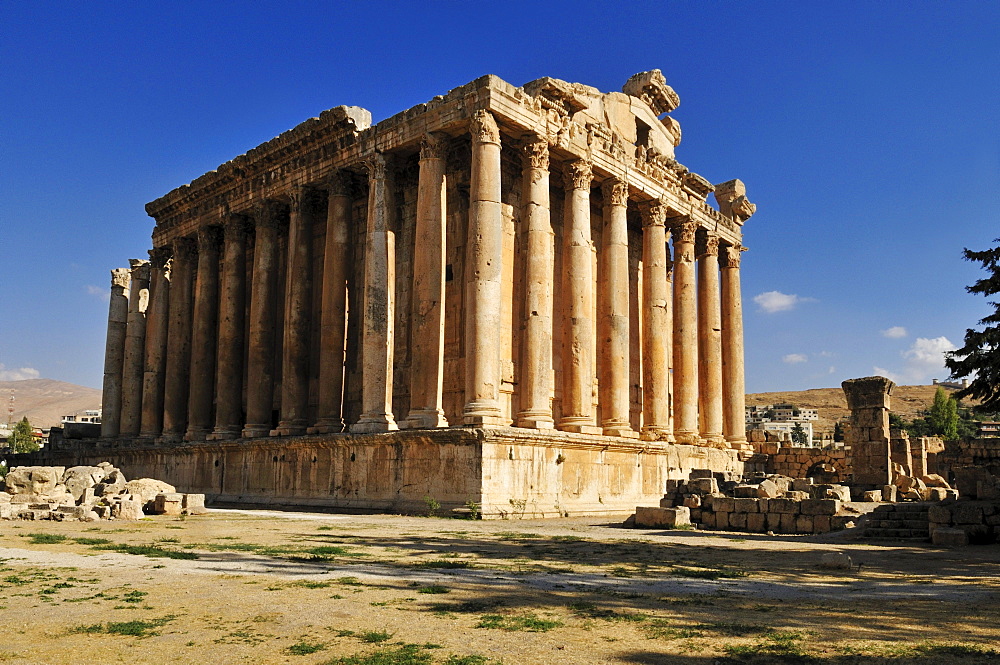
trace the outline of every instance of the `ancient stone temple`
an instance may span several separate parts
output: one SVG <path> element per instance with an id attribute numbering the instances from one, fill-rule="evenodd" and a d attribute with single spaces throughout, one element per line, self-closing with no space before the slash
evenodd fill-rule
<path id="1" fill-rule="evenodd" d="M 697 468 L 738 472 L 746 445 L 740 265 L 742 225 L 754 210 L 739 179 L 713 185 L 675 160 L 682 130 L 671 114 L 680 101 L 658 69 L 632 76 L 618 93 L 544 77 L 518 88 L 489 75 L 373 125 L 366 109 L 340 106 L 324 112 L 147 205 L 155 224 L 150 260 L 114 271 L 107 349 L 102 440 L 52 454 L 109 457 L 128 473 L 157 473 L 185 491 L 204 492 L 210 500 L 376 509 L 413 509 L 429 496 L 447 506 L 481 503 L 484 516 L 593 514 L 628 510 L 663 493 L 664 481 Z"/>

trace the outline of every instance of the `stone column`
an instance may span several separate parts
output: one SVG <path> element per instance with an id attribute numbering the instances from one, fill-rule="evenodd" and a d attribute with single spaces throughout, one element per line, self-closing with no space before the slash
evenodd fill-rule
<path id="1" fill-rule="evenodd" d="M 552 335 L 554 260 L 554 235 L 551 224 L 549 182 L 549 147 L 547 141 L 536 136 L 531 138 L 524 146 L 524 163 L 522 174 L 526 236 L 525 243 L 525 292 L 524 345 L 521 366 L 520 396 L 522 408 L 517 417 L 517 426 L 538 429 L 552 429 L 554 425 L 551 403 L 552 381 Z"/>
<path id="2" fill-rule="evenodd" d="M 127 322 L 129 306 L 128 290 L 130 281 L 129 269 L 120 268 L 111 270 L 111 292 L 109 310 L 103 386 L 101 437 L 117 437 L 120 433 L 122 402 L 122 388 Z"/>
<path id="3" fill-rule="evenodd" d="M 363 433 L 398 430 L 392 411 L 394 339 L 395 244 L 390 218 L 394 211 L 392 200 L 392 189 L 385 156 L 377 152 L 368 162 L 369 186 L 364 273 L 362 348 L 362 412 L 359 421 L 350 427 L 350 432 Z"/>
<path id="4" fill-rule="evenodd" d="M 726 253 L 721 272 L 722 356 L 723 378 L 723 433 L 732 448 L 747 448 L 745 420 L 745 385 L 742 306 L 740 278 L 740 256 L 743 249 L 740 245 L 731 245 L 726 247 Z"/>
<path id="5" fill-rule="evenodd" d="M 289 192 L 290 206 L 287 265 L 285 291 L 285 311 L 282 352 L 282 382 L 281 416 L 278 428 L 270 434 L 284 436 L 305 434 L 308 424 L 309 383 L 310 317 L 312 302 L 312 235 L 309 192 L 302 186 L 293 186 Z"/>
<path id="6" fill-rule="evenodd" d="M 719 236 L 707 233 L 698 259 L 698 311 L 699 403 L 701 439 L 713 445 L 724 443 L 723 431 L 722 358 L 722 333 L 718 254 L 719 248 Z"/>
<path id="7" fill-rule="evenodd" d="M 627 218 L 628 186 L 623 180 L 611 179 L 602 183 L 604 206 L 604 222 L 601 251 L 598 256 L 599 310 L 599 400 L 602 415 L 601 426 L 604 435 L 632 438 L 638 438 L 638 434 L 631 429 L 629 418 L 629 334 L 630 330 L 629 311 L 629 270 Z"/>
<path id="8" fill-rule="evenodd" d="M 190 441 L 204 440 L 213 428 L 213 403 L 215 390 L 219 292 L 219 261 L 222 230 L 219 226 L 206 226 L 198 229 L 198 255 L 196 289 L 193 315 L 191 377 L 188 408 L 188 425 L 184 439 Z"/>
<path id="9" fill-rule="evenodd" d="M 153 438 L 160 436 L 163 422 L 165 373 L 169 312 L 171 246 L 150 249 L 150 299 L 147 311 L 142 407 L 140 437 Z"/>
<path id="10" fill-rule="evenodd" d="M 562 413 L 558 426 L 559 430 L 595 434 L 601 434 L 603 430 L 595 425 L 593 413 L 593 381 L 594 328 L 593 313 L 593 258 L 591 234 L 590 195 L 592 172 L 590 164 L 582 159 L 565 164 L 564 174 L 565 204 L 563 255 L 563 296 L 566 302 L 562 349 L 563 369 Z"/>
<path id="11" fill-rule="evenodd" d="M 644 440 L 671 441 L 669 380 L 672 343 L 670 292 L 667 277 L 669 259 L 665 223 L 667 206 L 659 200 L 640 205 L 643 227 L 642 281 L 643 286 L 642 301 L 643 330 L 642 345 L 643 423 L 641 435 Z"/>
<path id="12" fill-rule="evenodd" d="M 122 436 L 133 437 L 138 436 L 140 432 L 143 390 L 143 379 L 146 327 L 146 312 L 149 300 L 150 272 L 150 265 L 148 260 L 131 259 L 129 305 L 126 333 L 122 386 L 122 407 L 120 432 Z"/>
<path id="13" fill-rule="evenodd" d="M 477 110 L 473 115 L 470 128 L 472 135 L 470 201 L 465 271 L 468 276 L 465 287 L 466 387 L 466 404 L 463 411 L 463 424 L 483 426 L 490 425 L 504 426 L 508 424 L 501 411 L 499 401 L 501 378 L 499 356 L 499 336 L 502 305 L 502 259 L 503 235 L 501 197 L 500 131 L 494 117 L 486 110 Z"/>
<path id="14" fill-rule="evenodd" d="M 274 397 L 274 369 L 275 325 L 277 301 L 278 245 L 278 232 L 284 207 L 274 201 L 266 201 L 255 209 L 255 243 L 251 289 L 250 324 L 247 359 L 248 373 L 246 420 L 242 433 L 243 438 L 267 437 L 272 429 L 272 416 Z"/>
<path id="15" fill-rule="evenodd" d="M 674 247 L 674 316 L 673 320 L 674 334 L 673 340 L 674 394 L 674 433 L 677 443 L 694 444 L 699 443 L 698 409 L 698 348 L 694 244 L 698 225 L 685 217 L 678 218 L 672 227 Z"/>
<path id="16" fill-rule="evenodd" d="M 410 428 L 431 428 L 449 426 L 444 414 L 442 397 L 443 381 L 445 269 L 446 261 L 446 191 L 445 160 L 446 138 L 429 133 L 422 140 L 420 153 L 415 235 L 419 243 L 413 259 L 413 292 L 410 379 L 410 409 L 406 423 Z"/>
<path id="17" fill-rule="evenodd" d="M 318 433 L 338 433 L 344 431 L 343 402 L 347 298 L 347 283 L 350 266 L 349 226 L 351 214 L 351 178 L 349 172 L 339 171 L 331 177 L 329 184 L 328 209 L 324 254 L 322 291 L 318 399 L 318 419 L 311 431 Z"/>
<path id="18" fill-rule="evenodd" d="M 173 243 L 173 258 L 172 262 L 164 401 L 164 412 L 162 440 L 169 443 L 181 441 L 186 432 L 190 383 L 192 324 L 192 301 L 194 277 L 194 267 L 197 251 L 196 240 L 189 238 L 176 238 Z"/>
<path id="19" fill-rule="evenodd" d="M 879 376 L 845 380 L 842 385 L 851 414 L 850 424 L 845 433 L 845 444 L 851 447 L 853 484 L 862 486 L 867 489 L 879 489 L 893 482 L 893 472 L 891 458 L 889 417 L 890 397 L 895 385 L 890 379 Z"/>
<path id="20" fill-rule="evenodd" d="M 224 247 L 223 251 L 221 297 L 218 335 L 216 377 L 216 413 L 214 430 L 208 438 L 212 440 L 223 440 L 239 438 L 243 425 L 243 391 L 244 345 L 246 310 L 246 277 L 247 221 L 242 215 L 229 214 L 224 221 Z"/>

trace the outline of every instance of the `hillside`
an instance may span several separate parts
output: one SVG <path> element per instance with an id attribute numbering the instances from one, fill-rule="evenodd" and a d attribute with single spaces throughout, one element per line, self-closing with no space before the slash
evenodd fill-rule
<path id="1" fill-rule="evenodd" d="M 833 388 L 813 389 L 802 391 L 774 392 L 747 394 L 746 399 L 747 406 L 752 406 L 782 403 L 790 403 L 800 408 L 818 409 L 819 420 L 814 423 L 814 430 L 820 432 L 832 430 L 837 420 L 845 420 L 850 416 L 842 388 Z M 925 410 L 929 409 L 938 386 L 930 385 L 902 386 L 897 384 L 891 397 L 891 411 L 899 415 L 905 420 L 911 420 Z M 950 394 L 957 390 L 943 386 Z"/>
<path id="2" fill-rule="evenodd" d="M 100 408 L 102 397 L 101 390 L 49 379 L 31 379 L 19 381 L 0 382 L 0 403 L 2 407 L 0 414 L 0 422 L 6 425 L 11 390 L 14 390 L 15 404 L 14 418 L 16 422 L 26 415 L 33 426 L 41 428 L 58 425 L 63 415 L 73 414 L 83 410 Z"/>

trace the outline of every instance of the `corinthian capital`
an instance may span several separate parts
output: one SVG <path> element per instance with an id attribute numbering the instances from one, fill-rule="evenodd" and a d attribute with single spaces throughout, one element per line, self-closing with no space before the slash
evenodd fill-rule
<path id="1" fill-rule="evenodd" d="M 385 180 L 387 176 L 388 165 L 386 156 L 382 153 L 376 152 L 364 162 L 364 166 L 367 170 L 370 181 L 381 180 Z"/>
<path id="2" fill-rule="evenodd" d="M 130 284 L 130 270 L 125 268 L 117 268 L 111 270 L 111 284 L 112 288 L 119 287 L 123 289 L 128 289 Z"/>
<path id="3" fill-rule="evenodd" d="M 735 245 L 730 245 L 725 247 L 725 263 L 722 267 L 740 269 L 741 253 L 747 249 L 738 244 L 737 244 Z"/>
<path id="4" fill-rule="evenodd" d="M 211 251 L 219 248 L 221 244 L 223 236 L 222 227 L 211 225 L 199 228 L 198 233 L 198 243 L 200 251 Z"/>
<path id="5" fill-rule="evenodd" d="M 667 208 L 665 203 L 658 200 L 642 202 L 639 206 L 643 227 L 648 227 L 665 226 Z"/>
<path id="6" fill-rule="evenodd" d="M 485 143 L 500 144 L 500 135 L 499 128 L 492 114 L 485 110 L 478 110 L 473 113 L 470 123 L 470 126 L 473 142 L 480 143 Z"/>
<path id="7" fill-rule="evenodd" d="M 564 186 L 566 190 L 574 189 L 590 191 L 593 175 L 590 163 L 584 160 L 576 160 L 566 164 L 564 168 Z"/>
<path id="8" fill-rule="evenodd" d="M 152 267 L 157 270 L 164 270 L 172 255 L 172 248 L 169 246 L 159 246 L 147 251 L 148 253 Z"/>
<path id="9" fill-rule="evenodd" d="M 421 161 L 427 159 L 445 159 L 448 146 L 447 139 L 445 136 L 434 132 L 430 132 L 423 135 L 420 144 L 420 154 L 419 158 Z"/>
<path id="10" fill-rule="evenodd" d="M 150 278 L 150 261 L 142 259 L 130 259 L 129 262 L 130 265 L 131 279 L 141 282 L 148 282 Z"/>
<path id="11" fill-rule="evenodd" d="M 603 182 L 601 186 L 604 199 L 607 205 L 623 207 L 627 205 L 629 192 L 627 183 L 621 180 L 615 179 L 608 179 Z"/>
<path id="12" fill-rule="evenodd" d="M 525 162 L 525 166 L 532 169 L 538 169 L 547 170 L 549 167 L 549 145 L 547 141 L 538 137 L 533 137 L 524 144 L 523 151 Z"/>
<path id="13" fill-rule="evenodd" d="M 188 263 L 192 261 L 196 258 L 198 249 L 197 242 L 192 238 L 184 237 L 174 238 L 173 245 L 173 252 L 174 260 L 184 263 Z"/>
<path id="14" fill-rule="evenodd" d="M 706 233 L 702 242 L 698 243 L 698 250 L 697 255 L 699 259 L 706 256 L 718 256 L 719 252 L 719 237 L 711 233 Z"/>
<path id="15" fill-rule="evenodd" d="M 341 169 L 333 172 L 327 179 L 327 187 L 329 196 L 351 196 L 353 189 L 353 180 L 349 171 Z"/>
<path id="16" fill-rule="evenodd" d="M 239 239 L 246 235 L 248 228 L 247 219 L 242 215 L 230 213 L 223 217 L 222 224 L 225 238 L 230 239 Z"/>
<path id="17" fill-rule="evenodd" d="M 671 227 L 674 243 L 694 244 L 696 239 L 696 235 L 698 228 L 698 223 L 691 220 L 686 216 L 674 218 Z"/>

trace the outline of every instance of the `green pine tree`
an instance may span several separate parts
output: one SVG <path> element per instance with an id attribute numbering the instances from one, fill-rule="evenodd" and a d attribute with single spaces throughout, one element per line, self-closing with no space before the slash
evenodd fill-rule
<path id="1" fill-rule="evenodd" d="M 14 427 L 8 441 L 8 445 L 11 451 L 15 453 L 23 453 L 34 452 L 38 450 L 40 446 L 33 436 L 33 429 L 25 415 Z"/>

